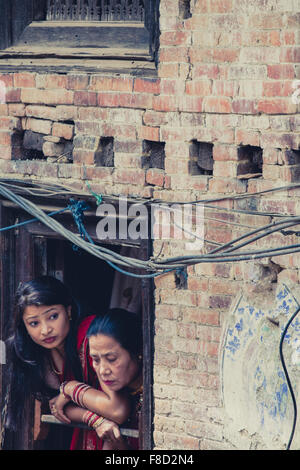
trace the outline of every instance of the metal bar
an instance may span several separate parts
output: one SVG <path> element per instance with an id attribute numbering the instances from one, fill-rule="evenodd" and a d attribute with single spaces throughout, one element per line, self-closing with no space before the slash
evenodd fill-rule
<path id="1" fill-rule="evenodd" d="M 83 429 L 91 429 L 86 425 L 82 423 L 70 423 L 72 424 L 63 423 L 53 416 L 51 415 L 41 415 L 41 422 L 42 422 L 50 424 L 59 424 L 65 426 L 73 427 L 77 427 Z M 139 438 L 139 433 L 137 430 L 133 429 L 124 428 L 120 428 L 121 435 L 128 437 Z"/>

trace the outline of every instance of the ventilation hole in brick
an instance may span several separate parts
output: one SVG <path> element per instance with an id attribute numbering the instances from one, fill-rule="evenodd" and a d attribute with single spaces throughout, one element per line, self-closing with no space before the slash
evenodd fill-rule
<path id="1" fill-rule="evenodd" d="M 30 130 L 27 130 L 23 132 L 21 146 L 22 159 L 27 160 L 44 159 L 43 147 L 44 141 L 44 135 Z"/>
<path id="2" fill-rule="evenodd" d="M 191 175 L 213 175 L 213 144 L 204 142 L 200 142 L 195 140 L 193 140 L 190 145 L 190 152 L 189 171 Z"/>
<path id="3" fill-rule="evenodd" d="M 97 166 L 109 167 L 113 167 L 114 165 L 114 138 L 112 137 L 101 137 L 99 143 L 98 149 L 95 153 L 94 161 Z"/>
<path id="4" fill-rule="evenodd" d="M 300 150 L 289 149 L 289 150 L 282 151 L 281 161 L 280 164 L 285 164 L 287 169 L 290 173 L 289 177 L 291 182 L 299 182 L 300 180 Z"/>
<path id="5" fill-rule="evenodd" d="M 191 17 L 192 16 L 191 11 L 191 0 L 179 0 L 179 15 L 181 19 L 187 19 Z"/>
<path id="6" fill-rule="evenodd" d="M 165 169 L 165 142 L 157 142 L 145 140 L 143 143 L 143 147 L 142 168 L 152 168 Z"/>
<path id="7" fill-rule="evenodd" d="M 73 142 L 62 138 L 50 135 L 46 135 L 30 130 L 26 130 L 22 132 L 17 132 L 13 135 L 12 142 L 13 159 L 32 160 L 46 160 L 50 162 L 68 163 L 72 161 L 73 149 Z"/>
<path id="8" fill-rule="evenodd" d="M 286 151 L 285 154 L 286 163 L 289 165 L 295 165 L 300 164 L 300 150 L 295 150 L 291 149 Z"/>
<path id="9" fill-rule="evenodd" d="M 258 177 L 262 176 L 263 156 L 263 152 L 260 147 L 247 145 L 246 146 L 242 146 L 238 148 L 238 156 L 239 162 L 237 170 L 237 176 L 241 179 L 246 179 L 251 178 Z"/>
<path id="10" fill-rule="evenodd" d="M 177 289 L 187 289 L 187 283 L 188 279 L 187 268 L 183 268 L 181 269 L 177 269 L 175 273 L 175 284 Z"/>

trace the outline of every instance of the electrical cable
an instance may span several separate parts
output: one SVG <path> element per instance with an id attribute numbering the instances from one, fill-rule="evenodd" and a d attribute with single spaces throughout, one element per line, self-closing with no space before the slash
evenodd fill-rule
<path id="1" fill-rule="evenodd" d="M 294 435 L 297 419 L 297 405 L 294 393 L 289 376 L 285 362 L 283 354 L 283 344 L 285 337 L 285 336 L 290 325 L 300 310 L 300 305 L 298 308 L 291 317 L 286 325 L 282 334 L 281 337 L 279 350 L 280 354 L 280 358 L 284 372 L 287 382 L 289 390 L 291 394 L 293 404 L 294 414 L 292 429 L 286 449 L 286 450 L 290 450 L 290 448 Z"/>
<path id="2" fill-rule="evenodd" d="M 0 183 L 0 194 L 14 202 L 22 208 L 44 223 L 54 231 L 61 234 L 65 238 L 69 239 L 73 243 L 94 255 L 106 261 L 126 267 L 139 268 L 148 271 L 163 273 L 168 269 L 182 269 L 188 265 L 207 262 L 226 262 L 250 260 L 299 252 L 300 250 L 300 244 L 291 245 L 268 249 L 234 253 L 230 255 L 226 253 L 183 256 L 160 260 L 150 260 L 145 261 L 122 256 L 110 250 L 100 246 L 92 245 L 81 238 L 76 234 L 64 228 L 60 223 L 46 215 L 41 209 L 31 202 L 5 188 Z"/>

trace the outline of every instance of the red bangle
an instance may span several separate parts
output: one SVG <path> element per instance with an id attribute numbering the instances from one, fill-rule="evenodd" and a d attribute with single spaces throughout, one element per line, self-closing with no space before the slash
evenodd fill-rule
<path id="1" fill-rule="evenodd" d="M 72 401 L 76 403 L 77 405 L 81 407 L 85 407 L 83 401 L 83 396 L 87 390 L 91 388 L 90 386 L 83 383 L 79 383 L 74 389 L 71 397 Z"/>

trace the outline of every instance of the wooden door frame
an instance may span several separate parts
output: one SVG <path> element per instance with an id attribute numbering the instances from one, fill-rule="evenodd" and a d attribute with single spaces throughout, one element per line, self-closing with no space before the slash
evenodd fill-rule
<path id="1" fill-rule="evenodd" d="M 1 318 L 0 322 L 2 334 L 3 324 L 8 324 L 13 294 L 19 282 L 35 277 L 34 240 L 38 237 L 57 239 L 63 239 L 62 237 L 40 222 L 34 222 L 15 229 L 9 230 L 1 233 L 0 240 L 1 257 L 0 262 Z M 143 368 L 143 381 L 144 387 L 140 431 L 140 449 L 151 450 L 153 446 L 153 372 L 154 350 L 153 344 L 154 336 L 154 323 L 153 280 L 148 278 L 142 280 L 142 304 L 143 326 L 144 355 Z M 29 412 L 22 433 L 18 433 L 19 437 L 9 438 L 10 444 L 15 449 L 33 449 L 34 409 L 33 402 L 28 408 Z M 16 216 L 18 216 L 19 222 L 33 218 L 21 209 L 6 201 L 0 201 L 0 228 L 16 223 Z M 134 245 L 146 251 L 148 258 L 151 254 L 152 246 L 151 240 L 141 240 Z M 64 226 L 76 232 L 76 227 L 69 215 L 59 215 Z M 5 372 L 0 377 L 2 392 L 6 387 Z M 51 209 L 54 206 L 61 207 L 61 201 L 55 201 L 51 200 Z M 129 245 L 123 240 L 116 240 L 112 244 Z M 7 272 L 9 277 L 9 289 L 6 285 Z M 87 219 L 87 229 L 89 224 Z M 44 204 L 48 201 L 43 200 Z"/>

